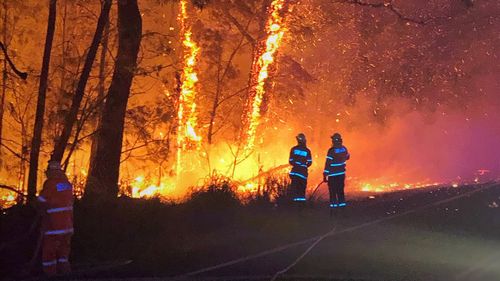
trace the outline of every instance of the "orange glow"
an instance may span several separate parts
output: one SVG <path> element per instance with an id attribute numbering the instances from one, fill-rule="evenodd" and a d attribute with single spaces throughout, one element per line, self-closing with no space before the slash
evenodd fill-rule
<path id="1" fill-rule="evenodd" d="M 201 10 L 206 1 L 179 0 L 175 1 L 144 1 L 141 48 L 125 110 L 119 164 L 116 172 L 105 169 L 99 173 L 118 172 L 119 194 L 136 198 L 162 197 L 168 200 L 185 200 L 193 190 L 205 187 L 219 178 L 230 182 L 238 196 L 267 192 L 269 179 L 279 178 L 279 184 L 271 185 L 273 189 L 284 188 L 283 182 L 288 180 L 290 148 L 296 144 L 295 136 L 302 132 L 313 155 L 313 164 L 309 168 L 308 193 L 319 185 L 317 194 L 326 195 L 329 188 L 322 182 L 326 154 L 331 145 L 330 135 L 339 131 L 352 157 L 347 163 L 346 193 L 378 197 L 379 193 L 438 185 L 451 189 L 500 179 L 500 113 L 494 59 L 496 45 L 495 28 L 489 21 L 468 21 L 459 30 L 450 25 L 443 25 L 427 38 L 424 29 L 412 28 L 400 29 L 393 15 L 381 13 L 369 21 L 383 21 L 385 29 L 366 44 L 362 22 L 341 17 L 341 22 L 328 20 L 316 1 L 270 0 L 249 6 L 252 11 L 246 11 L 239 5 L 250 1 L 219 1 Z M 41 143 L 37 187 L 39 193 L 46 176 L 43 172 L 64 119 L 64 109 L 69 101 L 66 92 L 76 84 L 81 65 L 74 60 L 76 54 L 89 47 L 88 37 L 93 34 L 94 16 L 101 8 L 92 1 L 68 1 L 68 22 L 82 22 L 80 28 L 55 33 L 55 42 L 72 42 L 54 45 L 54 53 L 60 54 L 54 63 L 65 67 L 53 72 L 51 86 L 58 86 L 47 98 L 46 126 Z M 35 107 L 35 78 L 22 83 L 15 79 L 10 82 L 14 90 L 6 92 L 1 151 L 0 183 L 16 188 L 17 192 L 0 189 L 0 204 L 26 200 L 16 192 L 27 193 L 31 132 Z M 94 63 L 86 92 L 72 138 L 67 147 L 67 173 L 77 198 L 82 197 L 87 180 L 98 189 L 100 183 L 89 176 L 88 169 L 95 164 L 90 154 L 97 138 L 110 143 L 106 134 L 97 134 L 101 115 L 109 113 L 102 105 L 98 84 L 110 85 L 115 64 L 116 46 L 112 46 L 106 63 Z M 38 74 L 43 51 L 39 45 L 45 33 L 42 24 L 29 17 L 9 18 L 18 30 L 6 30 L 11 36 L 9 49 L 17 66 Z M 443 50 L 457 55 L 443 57 L 431 52 L 434 42 L 448 33 Z M 472 47 L 463 43 L 455 33 L 472 31 L 481 29 Z M 26 8 L 37 11 L 37 1 L 10 1 L 11 9 Z M 100 69 L 103 65 L 104 80 L 93 77 Z M 335 12 L 353 12 L 351 8 L 338 6 Z M 471 10 L 479 20 L 484 8 Z M 25 42 L 25 34 L 32 34 L 32 40 Z M 408 9 L 417 16 L 424 11 Z M 489 71 L 473 71 L 479 67 Z"/>
<path id="2" fill-rule="evenodd" d="M 183 64 L 183 71 L 181 77 L 181 83 L 178 108 L 177 149 L 177 173 L 181 171 L 182 152 L 193 146 L 198 149 L 202 138 L 196 133 L 197 123 L 196 84 L 198 81 L 196 70 L 197 57 L 199 53 L 199 48 L 196 43 L 192 40 L 191 26 L 187 22 L 188 17 L 187 10 L 187 0 L 181 0 L 180 5 L 179 21 L 181 27 L 182 41 L 184 53 Z"/>
<path id="3" fill-rule="evenodd" d="M 2 195 L 0 197 L 0 207 L 5 208 L 7 208 L 15 205 L 16 203 L 16 194 L 10 191 L 2 191 Z"/>
<path id="4" fill-rule="evenodd" d="M 354 183 L 355 186 L 359 186 L 359 190 L 363 192 L 388 192 L 401 190 L 436 186 L 440 185 L 444 185 L 444 183 L 428 182 L 404 183 L 392 182 L 394 183 L 380 183 L 364 182 L 359 183 Z"/>
<path id="5" fill-rule="evenodd" d="M 249 183 L 242 184 L 238 186 L 238 190 L 237 188 L 238 193 L 254 193 L 258 191 L 258 183 L 253 182 L 249 182 Z"/>
<path id="6" fill-rule="evenodd" d="M 174 186 L 173 182 L 170 182 L 167 178 L 158 183 L 158 179 L 152 178 L 147 178 L 142 175 L 140 175 L 131 181 L 124 184 L 130 188 L 130 194 L 127 195 L 134 198 L 149 198 L 153 197 L 158 196 L 170 197 L 174 190 Z"/>
<path id="7" fill-rule="evenodd" d="M 265 83 L 269 75 L 269 68 L 275 59 L 275 54 L 279 47 L 285 31 L 284 24 L 284 19 L 281 14 L 283 11 L 285 0 L 274 0 L 269 7 L 268 15 L 268 19 L 266 27 L 266 31 L 267 37 L 265 41 L 265 47 L 263 51 L 254 62 L 255 66 L 251 69 L 257 69 L 255 77 L 252 77 L 249 105 L 246 116 L 244 132 L 246 132 L 246 142 L 244 150 L 246 152 L 250 151 L 254 148 L 256 132 L 261 120 L 261 107 L 265 92 Z"/>

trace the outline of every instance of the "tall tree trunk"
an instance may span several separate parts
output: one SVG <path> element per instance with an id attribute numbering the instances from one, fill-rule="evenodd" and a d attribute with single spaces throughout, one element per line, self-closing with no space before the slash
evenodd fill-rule
<path id="1" fill-rule="evenodd" d="M 106 100 L 101 121 L 102 121 L 98 134 L 96 156 L 90 166 L 89 174 L 86 187 L 85 198 L 95 198 L 100 195 L 107 199 L 111 199 L 116 198 L 118 191 L 118 184 L 124 125 L 127 104 L 131 86 L 137 64 L 137 59 L 142 33 L 142 24 L 141 15 L 138 7 L 137 0 L 118 0 L 118 33 L 119 39 L 117 56 L 113 76 Z"/>
<path id="2" fill-rule="evenodd" d="M 85 62 L 72 102 L 70 110 L 66 118 L 62 132 L 55 146 L 51 159 L 61 161 L 74 124 L 77 118 L 79 108 L 85 92 L 85 88 L 95 59 L 104 28 L 109 18 L 109 14 L 112 1 L 110 0 L 105 0 L 103 4 L 92 43 L 88 52 Z"/>
<path id="3" fill-rule="evenodd" d="M 96 114 L 96 128 L 100 128 L 101 121 L 102 117 L 102 113 L 104 109 L 105 86 L 106 76 L 105 78 L 106 72 L 106 55 L 108 47 L 109 37 L 109 28 L 110 24 L 109 21 L 106 25 L 101 44 L 100 64 L 99 69 L 99 74 L 98 95 L 97 102 L 102 104 L 97 107 Z M 92 137 L 92 141 L 90 155 L 90 159 L 89 163 L 92 163 L 95 159 L 97 147 L 97 136 L 95 133 Z"/>
<path id="4" fill-rule="evenodd" d="M 2 148 L 3 136 L 2 131 L 3 133 L 3 124 L 5 101 L 7 85 L 7 60 L 5 57 L 3 61 L 2 82 L 2 90 L 0 100 L 0 167 L 4 166 L 3 165 L 2 157 Z M 4 44 L 7 44 L 7 22 L 8 10 L 7 1 L 4 1 L 3 4 L 4 15 L 3 20 L 3 25 L 2 36 Z"/>
<path id="5" fill-rule="evenodd" d="M 36 195 L 38 164 L 44 118 L 45 104 L 46 94 L 48 82 L 48 76 L 52 44 L 55 30 L 56 12 L 56 0 L 50 0 L 46 39 L 45 43 L 43 60 L 40 78 L 39 89 L 36 112 L 30 156 L 30 166 L 28 180 L 28 202 L 33 201 Z"/>

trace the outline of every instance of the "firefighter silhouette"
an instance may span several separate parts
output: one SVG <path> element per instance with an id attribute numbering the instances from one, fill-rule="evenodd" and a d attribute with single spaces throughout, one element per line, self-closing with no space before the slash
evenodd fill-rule
<path id="1" fill-rule="evenodd" d="M 307 186 L 308 168 L 312 163 L 312 159 L 310 150 L 306 147 L 306 139 L 305 134 L 301 133 L 296 136 L 297 145 L 291 148 L 290 153 L 289 164 L 293 166 L 289 174 L 291 180 L 290 193 L 293 201 L 298 202 L 302 202 L 306 200 L 305 195 L 305 191 Z"/>
<path id="2" fill-rule="evenodd" d="M 350 159 L 350 155 L 347 149 L 343 144 L 342 138 L 339 133 L 336 133 L 331 136 L 332 142 L 332 147 L 328 151 L 326 158 L 324 171 L 323 174 L 323 180 L 328 182 L 329 193 L 330 197 L 330 208 L 345 207 L 346 205 L 344 191 L 345 183 L 346 161 Z"/>
<path id="3" fill-rule="evenodd" d="M 69 259 L 71 239 L 73 232 L 73 190 L 72 186 L 61 168 L 60 162 L 51 160 L 48 165 L 46 172 L 47 179 L 44 183 L 43 188 L 37 199 L 39 203 L 42 220 L 41 229 L 43 237 L 42 252 L 42 263 L 44 273 L 48 276 L 53 276 L 57 274 L 63 274 L 71 272 Z"/>

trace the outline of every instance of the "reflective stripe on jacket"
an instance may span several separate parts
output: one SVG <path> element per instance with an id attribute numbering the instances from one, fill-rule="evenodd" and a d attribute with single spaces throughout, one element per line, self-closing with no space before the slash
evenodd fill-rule
<path id="1" fill-rule="evenodd" d="M 55 174 L 50 175 L 48 179 L 44 183 L 43 188 L 37 200 L 44 206 L 45 211 L 42 217 L 42 228 L 45 235 L 57 235 L 73 233 L 73 187 L 63 172 L 51 171 Z"/>

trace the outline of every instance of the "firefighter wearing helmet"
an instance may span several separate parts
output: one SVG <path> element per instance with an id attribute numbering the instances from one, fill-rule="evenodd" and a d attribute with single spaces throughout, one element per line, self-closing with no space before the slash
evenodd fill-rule
<path id="1" fill-rule="evenodd" d="M 297 144 L 296 146 L 292 147 L 290 152 L 289 163 L 292 167 L 289 175 L 291 179 L 290 193 L 293 201 L 298 202 L 302 202 L 306 200 L 305 195 L 305 191 L 307 186 L 308 168 L 312 163 L 312 158 L 310 150 L 306 147 L 306 139 L 305 134 L 301 133 L 296 136 Z"/>
<path id="2" fill-rule="evenodd" d="M 332 142 L 332 147 L 328 151 L 326 158 L 325 167 L 323 174 L 323 181 L 328 182 L 330 201 L 330 208 L 346 207 L 344 191 L 346 167 L 346 161 L 350 159 L 350 155 L 347 149 L 343 144 L 342 138 L 339 133 L 336 133 L 331 136 Z"/>
<path id="3" fill-rule="evenodd" d="M 59 161 L 49 160 L 46 172 L 47 179 L 44 183 L 43 188 L 37 199 L 39 203 L 42 218 L 41 229 L 43 237 L 42 252 L 42 263 L 44 273 L 48 276 L 53 276 L 57 274 L 65 274 L 71 271 L 69 260 L 68 261 L 71 245 L 71 239 L 73 232 L 73 188 L 62 169 Z"/>

